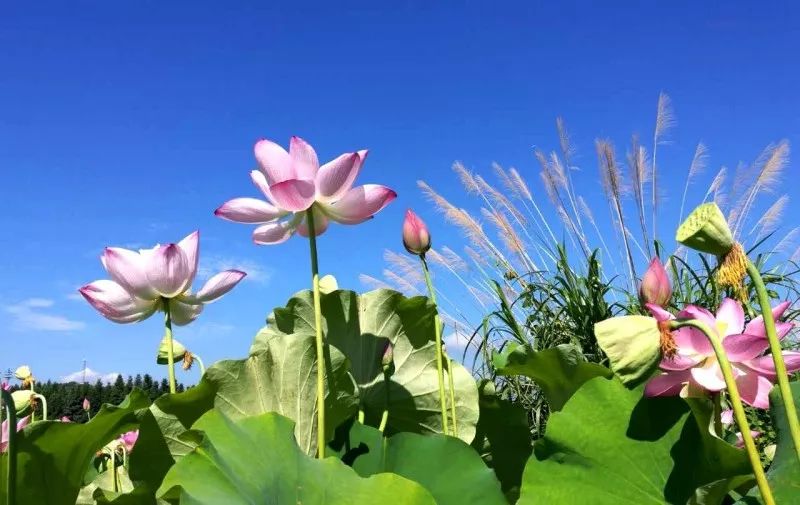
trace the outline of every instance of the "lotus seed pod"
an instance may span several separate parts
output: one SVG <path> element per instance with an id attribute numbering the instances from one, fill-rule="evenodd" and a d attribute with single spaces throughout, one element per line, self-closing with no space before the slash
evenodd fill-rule
<path id="1" fill-rule="evenodd" d="M 700 205 L 691 213 L 677 230 L 676 239 L 681 244 L 698 251 L 715 255 L 720 257 L 726 255 L 733 247 L 735 243 L 731 231 L 725 218 L 718 206 L 713 202 Z"/>
<path id="2" fill-rule="evenodd" d="M 169 358 L 169 341 L 165 336 L 160 343 L 157 355 L 157 364 L 166 365 L 169 363 L 168 356 Z M 179 341 L 173 339 L 172 343 L 173 357 L 173 361 L 182 360 L 187 350 Z"/>

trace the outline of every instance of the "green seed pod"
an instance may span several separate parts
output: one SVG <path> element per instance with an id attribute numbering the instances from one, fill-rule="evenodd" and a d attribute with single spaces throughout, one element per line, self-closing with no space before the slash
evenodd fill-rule
<path id="1" fill-rule="evenodd" d="M 157 364 L 162 365 L 166 365 L 169 363 L 168 356 L 169 343 L 167 339 L 163 338 L 160 344 L 157 355 Z M 173 339 L 173 360 L 178 361 L 183 359 L 187 349 L 177 340 Z"/>
<path id="2" fill-rule="evenodd" d="M 611 368 L 622 381 L 627 384 L 636 384 L 649 377 L 651 373 L 661 358 L 661 332 L 655 319 L 651 317 L 638 315 L 609 318 L 594 325 L 594 330 L 598 343 L 609 359 Z"/>
<path id="3" fill-rule="evenodd" d="M 726 220 L 718 206 L 713 202 L 700 205 L 691 213 L 677 230 L 676 239 L 681 244 L 698 251 L 722 257 L 726 255 L 733 247 L 735 243 L 730 229 Z"/>

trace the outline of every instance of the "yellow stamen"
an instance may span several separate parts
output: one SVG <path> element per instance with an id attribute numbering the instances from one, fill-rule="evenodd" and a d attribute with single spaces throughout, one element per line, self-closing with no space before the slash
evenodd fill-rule
<path id="1" fill-rule="evenodd" d="M 747 261 L 747 257 L 741 244 L 735 243 L 733 247 L 721 259 L 717 273 L 717 280 L 720 285 L 724 287 L 730 287 L 733 291 L 736 298 L 740 301 L 746 301 L 747 296 L 747 292 L 744 286 L 744 280 L 746 273 Z"/>
<path id="2" fill-rule="evenodd" d="M 662 356 L 670 360 L 675 355 L 677 348 L 674 338 L 672 329 L 670 327 L 670 320 L 665 320 L 658 323 L 658 327 L 660 331 L 660 344 Z"/>

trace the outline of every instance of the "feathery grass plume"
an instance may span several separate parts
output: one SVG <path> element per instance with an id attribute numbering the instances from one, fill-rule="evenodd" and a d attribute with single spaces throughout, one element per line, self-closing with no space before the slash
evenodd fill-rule
<path id="1" fill-rule="evenodd" d="M 462 185 L 468 193 L 473 194 L 481 192 L 472 174 L 461 162 L 455 161 L 452 166 L 453 171 L 458 175 Z"/>
<path id="2" fill-rule="evenodd" d="M 615 269 L 615 274 L 618 275 L 618 272 L 616 268 L 617 263 L 611 254 L 609 249 L 595 221 L 593 213 L 591 209 L 582 196 L 578 196 L 578 204 L 579 208 L 593 228 L 596 235 L 600 241 L 605 254 Z"/>
<path id="3" fill-rule="evenodd" d="M 744 162 L 740 161 L 733 173 L 733 180 L 731 192 L 733 199 L 743 205 L 745 198 L 745 189 L 748 184 L 750 174 L 749 167 Z M 739 216 L 733 213 L 738 213 L 741 209 L 731 208 L 729 212 L 727 220 L 731 223 Z"/>
<path id="4" fill-rule="evenodd" d="M 424 279 L 420 271 L 418 259 L 407 254 L 400 254 L 387 249 L 386 249 L 383 256 L 384 260 L 390 265 L 404 278 L 409 282 L 413 284 L 423 283 Z"/>
<path id="5" fill-rule="evenodd" d="M 716 194 L 723 186 L 727 177 L 727 167 L 722 166 L 715 176 L 708 188 L 705 195 L 704 194 L 703 203 L 704 203 L 708 200 L 709 196 Z"/>
<path id="6" fill-rule="evenodd" d="M 777 184 L 784 169 L 787 165 L 790 151 L 788 140 L 783 140 L 778 143 L 769 145 L 764 151 L 754 165 L 754 169 L 756 176 L 748 191 L 746 192 L 747 196 L 740 211 L 738 213 L 735 225 L 733 229 L 735 238 L 740 233 L 755 200 L 761 191 L 772 191 Z"/>
<path id="7" fill-rule="evenodd" d="M 392 286 L 382 280 L 373 277 L 365 274 L 359 274 L 359 281 L 364 285 L 370 289 L 394 289 Z"/>
<path id="8" fill-rule="evenodd" d="M 621 174 L 616 162 L 614 149 L 609 140 L 597 139 L 595 142 L 599 163 L 602 187 L 612 209 L 612 220 L 617 224 L 618 230 L 622 238 L 629 270 L 629 286 L 631 290 L 635 289 L 636 275 L 633 258 L 628 239 L 622 206 L 622 198 L 623 190 Z"/>
<path id="9" fill-rule="evenodd" d="M 555 152 L 549 159 L 542 150 L 536 149 L 534 153 L 541 167 L 540 175 L 547 194 L 560 219 L 564 225 L 568 233 L 567 234 L 574 248 L 581 251 L 587 258 L 589 253 L 586 248 L 585 242 L 585 238 L 578 229 L 573 219 L 567 211 L 563 200 L 559 191 L 559 187 L 563 187 L 566 183 L 563 167 L 560 163 Z"/>
<path id="10" fill-rule="evenodd" d="M 458 271 L 459 264 L 455 264 L 434 249 L 430 249 L 426 254 L 432 263 L 447 269 L 473 296 L 482 310 L 486 308 L 483 300 L 486 299 L 476 295 L 476 291 L 480 291 L 469 283 Z M 459 258 L 459 261 L 463 263 L 463 269 L 467 268 L 466 262 L 465 262 Z M 444 250 L 450 250 L 445 247 Z"/>
<path id="11" fill-rule="evenodd" d="M 751 235 L 757 231 L 756 238 L 757 241 L 773 232 L 779 226 L 782 215 L 789 200 L 788 195 L 783 195 L 774 202 L 751 229 L 749 235 Z"/>
<path id="12" fill-rule="evenodd" d="M 800 227 L 796 227 L 791 230 L 778 242 L 774 248 L 774 251 L 781 254 L 788 255 L 794 248 L 799 234 L 800 236 Z"/>
<path id="13" fill-rule="evenodd" d="M 556 126 L 559 139 L 559 146 L 561 150 L 561 154 L 565 161 L 568 171 L 573 170 L 577 170 L 572 161 L 576 153 L 571 140 L 570 136 L 563 118 L 559 116 L 556 119 Z"/>
<path id="14" fill-rule="evenodd" d="M 662 91 L 659 95 L 658 101 L 656 121 L 654 132 L 652 155 L 651 185 L 652 207 L 652 230 L 653 240 L 657 239 L 657 230 L 656 226 L 658 209 L 658 201 L 660 198 L 657 181 L 657 149 L 658 145 L 667 143 L 666 137 L 669 131 L 676 123 L 670 99 L 668 95 Z"/>
<path id="15" fill-rule="evenodd" d="M 632 148 L 627 154 L 627 158 L 634 198 L 636 205 L 638 218 L 643 239 L 646 245 L 648 257 L 651 257 L 650 250 L 650 241 L 648 237 L 645 213 L 644 187 L 650 176 L 647 167 L 646 150 L 639 143 L 638 138 L 635 134 L 632 138 Z"/>
<path id="16" fill-rule="evenodd" d="M 521 228 L 526 229 L 527 221 L 525 217 L 511 202 L 511 201 L 496 189 L 489 184 L 484 178 L 479 175 L 475 176 L 475 180 L 479 187 L 489 195 L 496 205 L 501 207 L 507 211 L 514 219 Z"/>
<path id="17" fill-rule="evenodd" d="M 523 205 L 530 216 L 539 229 L 540 233 L 544 236 L 544 230 L 546 230 L 553 243 L 557 243 L 557 239 L 536 202 L 526 182 L 515 168 L 510 168 L 509 175 L 519 189 L 521 195 L 524 199 L 521 198 Z M 536 217 L 527 205 L 526 200 L 531 204 L 536 213 Z"/>
<path id="18" fill-rule="evenodd" d="M 524 198 L 532 201 L 532 195 L 527 185 L 527 184 L 516 169 L 517 168 L 512 167 L 509 171 L 509 177 L 513 184 L 516 189 L 515 194 L 519 195 L 520 200 Z"/>
<path id="19" fill-rule="evenodd" d="M 459 271 L 464 271 L 468 269 L 468 265 L 466 261 L 462 258 L 454 251 L 445 245 L 442 249 L 442 255 L 453 269 Z"/>
<path id="20" fill-rule="evenodd" d="M 394 286 L 394 289 L 408 295 L 420 295 L 422 291 L 399 275 L 388 269 L 384 269 L 382 272 L 383 276 L 390 285 Z"/>
<path id="21" fill-rule="evenodd" d="M 520 189 L 511 178 L 509 174 L 505 171 L 501 165 L 496 162 L 492 162 L 492 168 L 496 175 L 503 185 L 509 192 L 513 197 L 520 198 L 521 196 Z"/>
<path id="22" fill-rule="evenodd" d="M 515 229 L 510 223 L 504 214 L 496 210 L 492 211 L 482 208 L 482 212 L 487 219 L 496 227 L 500 238 L 508 250 L 515 254 L 520 260 L 526 271 L 539 270 L 527 254 L 525 245 L 517 234 Z"/>
<path id="23" fill-rule="evenodd" d="M 697 144 L 697 145 L 686 179 L 680 208 L 679 223 L 683 223 L 685 202 L 689 186 L 694 178 L 702 172 L 707 167 L 708 151 L 705 145 L 701 142 Z"/>

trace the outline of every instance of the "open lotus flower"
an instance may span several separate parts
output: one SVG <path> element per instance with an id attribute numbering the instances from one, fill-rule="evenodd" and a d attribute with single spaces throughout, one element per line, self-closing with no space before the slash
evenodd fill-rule
<path id="1" fill-rule="evenodd" d="M 8 420 L 4 420 L 0 429 L 0 453 L 6 452 L 9 439 L 9 427 Z M 17 425 L 16 430 L 18 432 L 22 430 L 23 428 L 29 424 L 30 418 L 31 417 L 27 416 L 17 421 Z"/>
<path id="2" fill-rule="evenodd" d="M 172 320 L 176 325 L 184 325 L 194 320 L 203 309 L 204 304 L 214 301 L 232 289 L 247 274 L 237 270 L 226 270 L 211 277 L 197 293 L 192 294 L 190 290 L 197 271 L 199 255 L 199 232 L 195 231 L 176 244 L 158 245 L 151 249 L 136 251 L 113 247 L 106 248 L 100 260 L 112 279 L 95 281 L 79 289 L 84 298 L 106 318 L 119 323 L 130 323 L 144 320 L 158 310 L 164 310 L 167 299 Z"/>
<path id="3" fill-rule="evenodd" d="M 706 324 L 712 331 L 716 331 L 732 367 L 735 380 L 743 401 L 752 406 L 765 409 L 769 407 L 769 393 L 777 376 L 771 356 L 762 356 L 769 346 L 762 318 L 756 318 L 746 325 L 741 303 L 727 297 L 721 304 L 715 316 L 703 308 L 690 305 L 676 315 L 680 319 L 696 319 Z M 676 348 L 675 356 L 663 358 L 659 365 L 663 373 L 650 380 L 645 388 L 645 396 L 699 396 L 707 391 L 714 392 L 723 390 L 727 387 L 711 344 L 702 332 L 693 328 L 685 327 L 673 332 Z M 800 371 L 800 352 L 783 351 L 788 373 Z M 676 317 L 656 305 L 648 303 L 647 308 L 659 322 Z M 777 327 L 779 336 L 784 337 L 792 328 L 792 323 L 779 323 Z M 772 310 L 776 318 L 780 317 L 789 305 L 781 304 Z"/>
<path id="4" fill-rule="evenodd" d="M 267 201 L 251 198 L 235 198 L 225 203 L 215 211 L 215 215 L 230 221 L 249 224 L 260 224 L 253 232 L 253 241 L 258 244 L 276 244 L 286 241 L 296 232 L 303 236 L 308 236 L 306 210 L 313 208 L 315 236 L 326 232 L 330 220 L 343 224 L 358 224 L 371 218 L 397 197 L 396 193 L 388 187 L 372 184 L 363 185 L 353 188 L 353 184 L 361 169 L 367 156 L 367 150 L 343 154 L 320 167 L 317 155 L 312 146 L 297 136 L 291 138 L 288 152 L 281 146 L 268 140 L 259 140 L 253 149 L 260 168 L 251 172 L 251 180 L 263 194 Z"/>

